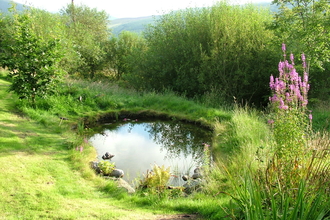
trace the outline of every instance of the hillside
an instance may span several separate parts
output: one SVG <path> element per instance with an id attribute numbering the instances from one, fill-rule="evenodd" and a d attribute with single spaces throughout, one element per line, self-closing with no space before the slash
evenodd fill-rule
<path id="1" fill-rule="evenodd" d="M 6 12 L 9 10 L 7 9 L 11 7 L 11 1 L 9 0 L 0 0 L 0 11 L 2 12 Z M 21 11 L 23 10 L 25 6 L 23 4 L 17 3 L 16 2 L 16 6 L 17 10 Z"/>
<path id="2" fill-rule="evenodd" d="M 122 18 L 111 20 L 110 28 L 111 28 L 114 35 L 116 36 L 120 34 L 120 32 L 125 31 L 129 31 L 137 33 L 141 33 L 145 28 L 148 24 L 152 24 L 157 17 L 160 17 L 158 16 L 146 16 L 148 17 L 129 18 Z"/>
<path id="3" fill-rule="evenodd" d="M 157 16 L 152 16 L 133 18 L 126 18 L 112 19 L 111 21 L 110 28 L 112 29 L 112 33 L 116 36 L 117 36 L 123 31 L 128 31 L 137 33 L 141 33 L 145 28 L 148 25 L 153 23 L 155 19 L 156 19 L 161 16 L 159 15 Z M 278 7 L 276 5 L 272 5 L 268 2 L 263 2 L 259 3 L 254 4 L 257 6 L 269 8 L 271 12 L 276 12 L 278 11 Z"/>

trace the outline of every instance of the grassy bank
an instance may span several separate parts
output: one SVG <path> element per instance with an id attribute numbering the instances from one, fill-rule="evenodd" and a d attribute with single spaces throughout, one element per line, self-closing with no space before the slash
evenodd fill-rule
<path id="1" fill-rule="evenodd" d="M 0 219 L 7 219 L 157 219 L 157 211 L 147 210 L 143 208 L 134 208 L 134 203 L 128 205 L 113 198 L 114 191 L 119 196 L 116 186 L 97 177 L 87 168 L 86 162 L 93 159 L 93 148 L 86 147 L 83 153 L 79 154 L 68 148 L 68 139 L 72 139 L 75 134 L 69 130 L 58 127 L 58 123 L 49 126 L 45 126 L 34 120 L 22 115 L 15 109 L 13 104 L 16 97 L 7 93 L 8 82 L 0 79 L 0 112 L 0 160 L 1 164 L 0 185 L 1 202 L 0 207 Z M 106 188 L 110 193 L 104 193 Z"/>
<path id="2" fill-rule="evenodd" d="M 24 100 L 20 100 L 6 91 L 10 83 L 3 76 L 0 82 L 0 135 L 1 188 L 0 193 L 4 202 L 0 204 L 0 218 L 9 219 L 17 219 L 19 215 L 24 219 L 46 218 L 51 219 L 151 219 L 168 218 L 163 214 L 198 213 L 203 219 L 219 219 L 240 215 L 239 199 L 239 188 L 246 183 L 244 177 L 261 171 L 267 166 L 274 142 L 272 134 L 266 122 L 266 117 L 259 111 L 246 108 L 223 109 L 206 107 L 168 92 L 162 94 L 150 93 L 140 93 L 119 87 L 115 84 L 103 82 L 91 82 L 67 80 L 54 96 L 37 100 L 36 108 L 31 108 Z M 213 149 L 215 164 L 209 177 L 204 191 L 185 197 L 162 196 L 140 193 L 129 195 L 125 192 L 117 189 L 115 184 L 95 175 L 89 167 L 88 163 L 95 158 L 96 154 L 93 147 L 84 142 L 84 136 L 98 121 L 127 117 L 160 117 L 172 120 L 182 120 L 211 128 L 214 132 Z M 315 118 L 330 118 L 326 111 L 315 110 Z M 77 146 L 83 146 L 83 152 L 75 150 Z M 319 127 L 325 127 L 320 123 L 327 120 L 317 120 Z"/>
<path id="3" fill-rule="evenodd" d="M 139 195 L 128 196 L 125 192 L 118 190 L 112 182 L 108 182 L 97 176 L 89 169 L 88 162 L 95 158 L 95 150 L 83 141 L 83 136 L 77 135 L 77 132 L 82 134 L 87 130 L 84 126 L 83 122 L 101 119 L 104 115 L 117 117 L 122 113 L 138 114 L 142 117 L 160 116 L 189 121 L 194 121 L 205 126 L 212 126 L 212 119 L 225 120 L 230 119 L 230 114 L 224 111 L 213 109 L 208 109 L 171 94 L 160 96 L 153 94 L 138 94 L 115 87 L 100 87 L 101 83 L 82 85 L 83 82 L 70 82 L 68 86 L 63 87 L 59 94 L 46 100 L 39 100 L 35 109 L 30 108 L 21 100 L 6 91 L 10 83 L 1 78 L 0 84 L 1 110 L 1 122 L 0 126 L 1 138 L 0 159 L 2 164 L 0 181 L 2 202 L 0 206 L 1 218 L 8 219 L 36 219 L 40 218 L 59 219 L 147 219 L 167 218 L 162 214 L 195 213 L 200 213 L 206 216 L 216 216 L 224 214 L 219 207 L 219 203 L 200 195 L 192 196 L 191 200 L 180 198 L 168 201 L 164 201 L 156 196 L 147 197 Z M 83 152 L 76 151 L 75 146 L 83 144 Z M 97 99 L 93 98 L 100 93 L 101 98 Z M 60 117 L 65 117 L 70 120 L 61 120 Z M 228 202 L 227 198 L 222 202 Z M 80 96 L 84 96 L 81 101 Z M 105 108 L 109 104 L 110 108 Z M 100 105 L 104 105 L 103 109 Z"/>

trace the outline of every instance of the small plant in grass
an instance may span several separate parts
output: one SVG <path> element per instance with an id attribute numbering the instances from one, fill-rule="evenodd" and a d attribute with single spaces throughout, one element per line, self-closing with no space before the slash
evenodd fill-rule
<path id="1" fill-rule="evenodd" d="M 115 163 L 112 163 L 108 161 L 102 161 L 98 163 L 98 167 L 103 175 L 109 175 L 115 168 Z"/>
<path id="2" fill-rule="evenodd" d="M 165 169 L 165 165 L 159 166 L 155 164 L 150 172 L 149 170 L 142 181 L 141 179 L 140 188 L 143 189 L 147 189 L 153 194 L 159 194 L 163 193 L 166 188 L 167 185 L 171 175 L 170 172 L 170 167 L 166 168 Z"/>

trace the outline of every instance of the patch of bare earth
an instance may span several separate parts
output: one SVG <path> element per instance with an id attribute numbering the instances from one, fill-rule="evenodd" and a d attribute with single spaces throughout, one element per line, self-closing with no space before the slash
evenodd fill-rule
<path id="1" fill-rule="evenodd" d="M 157 215 L 156 218 L 158 220 L 185 220 L 183 219 L 192 220 L 200 220 L 204 219 L 199 216 L 194 214 L 179 214 L 177 215 Z"/>

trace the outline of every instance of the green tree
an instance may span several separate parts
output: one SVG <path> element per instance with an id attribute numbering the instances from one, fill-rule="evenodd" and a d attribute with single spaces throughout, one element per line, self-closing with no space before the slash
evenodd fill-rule
<path id="1" fill-rule="evenodd" d="M 72 57 L 74 59 L 68 59 L 67 62 L 72 63 L 74 67 L 70 71 L 70 73 L 79 73 L 86 77 L 93 78 L 97 72 L 103 69 L 105 64 L 106 51 L 104 50 L 104 46 L 108 43 L 111 33 L 109 27 L 108 29 L 109 21 L 108 16 L 105 11 L 98 11 L 83 5 L 81 6 L 77 6 L 70 4 L 64 9 L 60 11 L 66 25 L 66 38 L 71 40 L 68 43 L 69 48 L 73 50 Z"/>
<path id="2" fill-rule="evenodd" d="M 279 12 L 275 16 L 274 22 L 272 26 L 279 40 L 278 44 L 285 43 L 292 53 L 299 53 L 304 52 L 308 63 L 311 85 L 311 97 L 327 97 L 330 93 L 330 79 L 329 75 L 330 67 L 330 44 L 329 40 L 330 36 L 330 5 L 328 0 L 274 0 L 273 4 L 280 6 Z"/>
<path id="3" fill-rule="evenodd" d="M 1 48 L 3 48 L 3 53 L 1 53 L 2 65 L 3 67 L 7 67 L 10 71 L 9 75 L 12 79 L 12 83 L 10 90 L 15 92 L 20 98 L 25 98 L 29 100 L 34 104 L 36 97 L 43 97 L 53 92 L 56 87 L 56 83 L 61 75 L 57 70 L 56 65 L 61 57 L 61 50 L 59 42 L 57 39 L 45 39 L 41 36 L 38 36 L 33 29 L 33 19 L 31 14 L 28 10 L 22 14 L 14 13 L 12 19 L 12 32 L 8 31 L 7 34 L 3 39 L 1 43 Z"/>
<path id="4" fill-rule="evenodd" d="M 111 67 L 114 69 L 115 75 L 117 79 L 120 79 L 124 73 L 129 72 L 128 57 L 131 56 L 135 49 L 136 50 L 140 50 L 144 48 L 145 47 L 145 43 L 144 38 L 135 33 L 127 31 L 125 31 L 120 33 L 118 37 L 112 37 L 108 45 L 108 49 L 107 54 L 109 63 L 111 63 Z"/>
<path id="5" fill-rule="evenodd" d="M 271 67 L 276 59 L 271 46 L 272 32 L 266 29 L 266 23 L 272 22 L 272 17 L 268 11 L 251 5 L 242 7 L 221 2 L 209 8 L 188 9 L 169 13 L 162 16 L 143 33 L 146 39 L 147 49 L 141 53 L 136 52 L 137 62 L 132 62 L 132 71 L 128 78 L 136 87 L 157 90 L 169 89 L 190 97 L 199 96 L 212 91 L 221 94 L 224 99 L 232 101 L 234 95 L 239 101 L 244 100 L 259 104 L 267 99 L 264 95 L 269 93 L 267 86 L 268 76 L 274 72 Z"/>
<path id="6" fill-rule="evenodd" d="M 203 84 L 219 89 L 225 99 L 232 101 L 234 96 L 239 102 L 247 102 L 259 105 L 268 101 L 265 96 L 269 90 L 266 85 L 268 81 L 269 75 L 274 73 L 273 69 L 273 64 L 277 59 L 272 43 L 273 33 L 267 29 L 266 25 L 272 21 L 271 13 L 266 9 L 260 8 L 253 5 L 237 6 L 231 6 L 225 3 L 219 3 L 211 8 L 210 19 L 212 38 L 212 45 L 211 56 L 203 56 Z"/>

